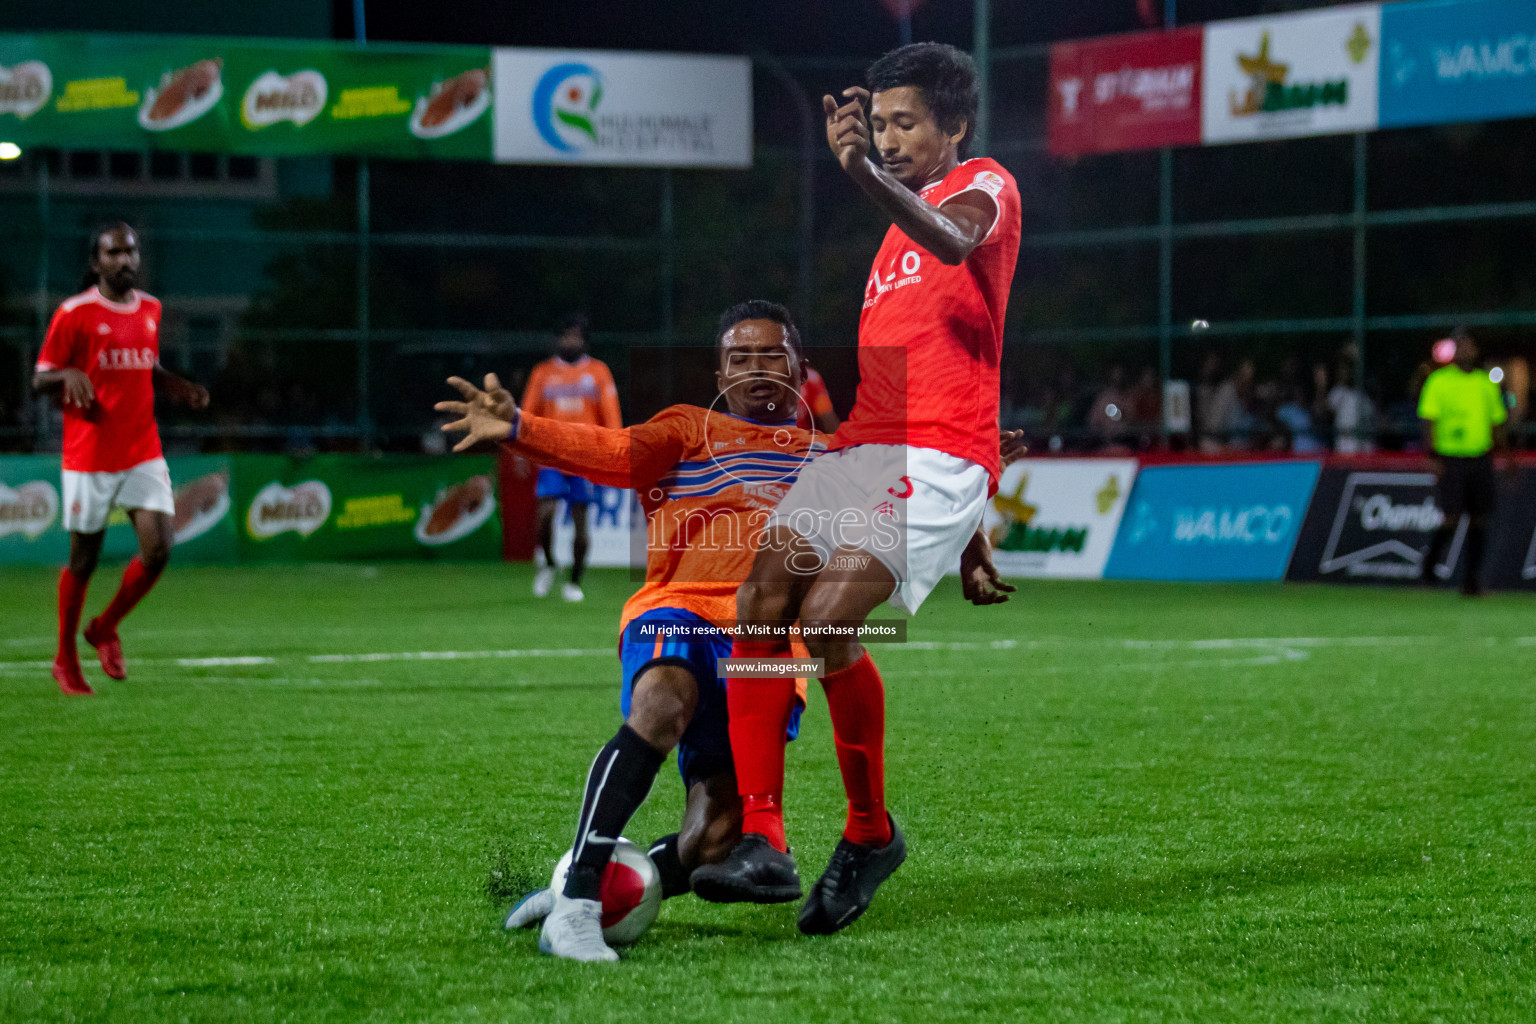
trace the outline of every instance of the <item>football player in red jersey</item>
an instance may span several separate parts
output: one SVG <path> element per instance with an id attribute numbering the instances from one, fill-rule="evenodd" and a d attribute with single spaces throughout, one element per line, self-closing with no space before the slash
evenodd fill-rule
<path id="1" fill-rule="evenodd" d="M 157 385 L 171 400 L 198 410 L 208 407 L 208 390 L 164 369 L 159 363 L 160 300 L 136 289 L 141 260 L 138 236 L 128 224 L 116 223 L 100 227 L 92 236 L 86 290 L 62 303 L 51 322 L 33 377 L 34 391 L 56 397 L 64 415 L 63 484 L 64 525 L 71 533 L 70 557 L 59 581 L 59 640 L 52 673 L 64 694 L 92 695 L 79 664 L 76 637 L 88 582 L 96 567 L 109 514 L 114 506 L 125 509 L 136 532 L 140 553 L 127 566 L 119 589 L 105 610 L 85 628 L 85 639 L 95 648 L 104 673 L 117 680 L 126 676 L 117 626 L 153 586 L 168 561 L 173 538 L 174 498 L 154 416 L 154 392 Z"/>
<path id="2" fill-rule="evenodd" d="M 924 42 L 890 52 L 869 68 L 865 88 L 846 88 L 843 104 L 824 96 L 827 139 L 845 172 L 892 223 L 868 278 L 859 331 L 860 378 L 854 407 L 823 455 L 807 466 L 771 517 L 749 578 L 738 593 L 738 617 L 780 627 L 776 640 L 737 640 L 732 657 L 759 659 L 784 655 L 788 627 L 798 619 L 811 654 L 825 661 L 823 678 L 849 810 L 843 836 L 800 912 L 799 928 L 810 935 L 836 932 L 862 915 L 878 887 L 906 858 L 905 840 L 886 811 L 884 795 L 884 687 L 863 644 L 819 632 L 825 627 L 862 621 L 885 600 L 913 614 L 944 573 L 959 565 L 967 596 L 1005 600 L 978 527 L 1001 468 L 997 444 L 1002 329 L 1021 235 L 1020 196 L 1010 173 L 992 159 L 964 159 L 977 105 L 975 68 L 967 54 L 945 45 Z M 730 732 L 744 814 L 742 839 L 724 862 L 699 868 L 691 879 L 696 893 L 712 900 L 772 902 L 799 880 L 783 826 L 784 723 L 795 694 L 780 679 L 729 679 Z"/>

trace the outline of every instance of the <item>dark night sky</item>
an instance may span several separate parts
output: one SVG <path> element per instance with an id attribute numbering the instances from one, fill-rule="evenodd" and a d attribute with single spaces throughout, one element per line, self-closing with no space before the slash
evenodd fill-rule
<path id="1" fill-rule="evenodd" d="M 367 7 L 368 34 L 374 40 L 744 52 L 761 48 L 777 54 L 816 55 L 873 54 L 897 45 L 897 25 L 880 0 L 780 0 L 766 3 L 718 2 L 659 3 L 655 2 L 514 3 L 480 0 L 416 4 L 374 2 Z M 1136 0 L 992 0 L 994 45 L 1002 46 L 1135 30 L 1143 27 Z M 973 0 L 926 0 L 913 16 L 914 37 L 969 46 L 973 33 Z M 1180 0 L 1177 12 L 1181 23 L 1325 6 L 1320 0 Z M 335 35 L 345 37 L 352 33 L 352 0 L 336 0 Z M 1159 19 L 1164 0 L 1144 0 Z"/>

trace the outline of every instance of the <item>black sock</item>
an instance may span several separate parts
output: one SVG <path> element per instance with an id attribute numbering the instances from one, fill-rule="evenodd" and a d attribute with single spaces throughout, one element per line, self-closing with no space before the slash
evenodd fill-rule
<path id="1" fill-rule="evenodd" d="M 1446 523 L 1435 530 L 1428 550 L 1425 554 L 1421 572 L 1421 580 L 1426 583 L 1434 583 L 1438 578 L 1435 571 L 1441 559 L 1444 555 L 1455 530 L 1454 524 Z"/>
<path id="2" fill-rule="evenodd" d="M 589 541 L 582 539 L 573 540 L 573 548 L 572 552 L 573 562 L 571 570 L 571 582 L 579 585 L 584 574 L 589 548 Z"/>
<path id="3" fill-rule="evenodd" d="M 599 753 L 589 772 L 574 847 L 574 856 L 564 889 L 567 898 L 598 899 L 603 870 L 611 857 L 614 846 L 624 827 L 645 799 L 666 756 L 652 747 L 626 723 Z"/>
<path id="4" fill-rule="evenodd" d="M 1480 589 L 1480 573 L 1486 542 L 1486 528 L 1481 525 L 1469 525 L 1465 542 L 1462 590 L 1469 592 L 1475 592 Z"/>
<path id="5" fill-rule="evenodd" d="M 678 848 L 678 835 L 674 833 L 657 840 L 652 845 L 648 852 L 650 858 L 657 868 L 660 875 L 663 900 L 691 892 L 690 874 L 684 867 L 680 859 Z"/>

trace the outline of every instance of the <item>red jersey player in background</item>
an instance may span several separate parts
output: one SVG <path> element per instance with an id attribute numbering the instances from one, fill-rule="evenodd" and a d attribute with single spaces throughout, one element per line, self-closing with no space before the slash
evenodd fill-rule
<path id="1" fill-rule="evenodd" d="M 843 837 L 799 914 L 799 928 L 810 935 L 836 932 L 862 915 L 878 887 L 906 858 L 905 840 L 884 807 L 884 683 L 862 643 L 819 633 L 827 624 L 863 622 L 885 600 L 913 614 L 944 573 L 958 564 L 968 595 L 980 588 L 1003 600 L 979 525 L 1000 471 L 997 444 L 1002 331 L 1021 235 L 1020 197 L 1012 176 L 992 159 L 963 160 L 977 105 L 975 68 L 968 55 L 944 44 L 924 43 L 893 50 L 869 68 L 865 88 L 844 89 L 845 104 L 823 97 L 828 142 L 846 173 L 892 222 L 867 281 L 859 331 L 860 378 L 854 408 L 824 454 L 807 467 L 770 519 L 750 576 L 737 595 L 740 619 L 779 625 L 780 640 L 737 640 L 732 656 L 759 659 L 783 655 L 787 627 L 798 619 L 811 654 L 825 660 L 824 688 L 849 805 Z M 744 812 L 742 839 L 724 863 L 700 867 L 691 880 L 698 895 L 719 901 L 772 902 L 799 877 L 786 843 L 782 812 L 784 768 L 783 724 L 795 695 L 783 679 L 731 679 L 728 685 L 731 736 Z M 891 524 L 901 534 L 898 546 L 885 542 Z"/>
<path id="2" fill-rule="evenodd" d="M 136 289 L 141 259 L 137 235 L 128 224 L 116 223 L 97 230 L 92 237 L 86 290 L 62 303 L 51 322 L 33 377 L 34 391 L 55 396 L 64 413 L 63 484 L 64 527 L 71 532 L 70 556 L 59 582 L 59 641 L 52 674 L 65 694 L 91 695 L 79 663 L 76 638 L 88 582 L 97 564 L 111 508 L 125 508 L 136 533 L 140 552 L 127 566 L 119 589 L 105 610 L 86 627 L 85 638 L 96 650 L 103 672 L 116 680 L 126 676 L 117 626 L 155 583 L 170 558 L 174 498 L 154 416 L 154 392 L 157 385 L 172 400 L 195 409 L 207 408 L 208 390 L 165 370 L 159 361 L 160 301 Z"/>
<path id="3" fill-rule="evenodd" d="M 837 431 L 840 421 L 823 378 L 813 367 L 806 367 L 805 380 L 800 390 L 800 399 L 796 419 L 798 428 L 809 430 L 813 428 L 820 433 L 831 435 Z"/>
<path id="4" fill-rule="evenodd" d="M 585 317 L 577 313 L 567 318 L 558 333 L 556 355 L 536 365 L 528 379 L 521 407 L 532 414 L 563 422 L 617 429 L 623 425 L 615 384 L 608 366 L 586 354 L 589 326 Z M 545 597 L 553 586 L 557 568 L 553 548 L 553 528 L 560 501 L 565 499 L 574 524 L 571 576 L 562 589 L 563 600 L 574 602 L 584 598 L 580 585 L 585 568 L 589 544 L 588 508 L 594 496 L 591 482 L 579 475 L 541 466 L 537 479 L 537 538 L 546 563 L 538 569 L 533 586 L 535 596 Z"/>

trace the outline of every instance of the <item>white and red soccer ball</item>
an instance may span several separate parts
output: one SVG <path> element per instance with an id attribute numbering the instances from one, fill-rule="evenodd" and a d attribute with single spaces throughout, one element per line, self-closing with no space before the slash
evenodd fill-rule
<path id="1" fill-rule="evenodd" d="M 625 945 L 635 942 L 655 921 L 662 903 L 661 882 L 659 872 L 645 851 L 622 837 L 617 843 L 602 878 L 600 892 L 604 940 L 610 945 Z M 550 884 L 554 893 L 563 891 L 573 852 L 567 851 L 557 864 Z"/>

